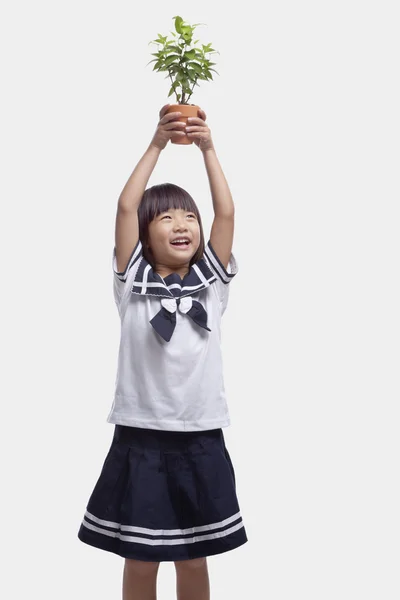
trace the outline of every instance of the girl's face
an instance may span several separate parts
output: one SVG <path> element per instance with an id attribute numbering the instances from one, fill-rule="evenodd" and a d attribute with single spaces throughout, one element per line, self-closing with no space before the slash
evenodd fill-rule
<path id="1" fill-rule="evenodd" d="M 188 263 L 199 247 L 200 241 L 200 226 L 195 213 L 181 209 L 171 209 L 158 215 L 150 222 L 148 231 L 149 235 L 149 239 L 148 243 L 156 263 L 166 264 L 171 266 Z M 173 243 L 173 241 L 178 239 L 186 240 L 186 243 Z"/>

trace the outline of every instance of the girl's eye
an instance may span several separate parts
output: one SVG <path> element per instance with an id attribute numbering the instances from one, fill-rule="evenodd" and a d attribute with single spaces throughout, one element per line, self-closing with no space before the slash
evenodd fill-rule
<path id="1" fill-rule="evenodd" d="M 171 216 L 169 215 L 165 215 L 161 217 L 161 220 L 167 218 L 171 218 Z M 186 216 L 190 217 L 195 218 L 197 217 L 193 214 L 190 214 Z"/>

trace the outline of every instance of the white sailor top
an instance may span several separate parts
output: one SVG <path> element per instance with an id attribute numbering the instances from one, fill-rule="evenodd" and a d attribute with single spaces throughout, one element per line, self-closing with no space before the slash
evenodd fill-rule
<path id="1" fill-rule="evenodd" d="M 142 244 L 140 239 L 134 248 L 124 272 L 117 272 L 116 251 L 114 246 L 112 260 L 114 297 L 119 313 L 121 324 L 121 331 L 114 399 L 107 421 L 115 424 L 160 430 L 181 431 L 196 431 L 227 427 L 230 421 L 224 385 L 221 349 L 221 318 L 227 306 L 230 282 L 239 269 L 232 253 L 226 270 L 208 241 L 202 258 L 192 265 L 183 279 L 175 272 L 162 279 L 142 254 Z"/>

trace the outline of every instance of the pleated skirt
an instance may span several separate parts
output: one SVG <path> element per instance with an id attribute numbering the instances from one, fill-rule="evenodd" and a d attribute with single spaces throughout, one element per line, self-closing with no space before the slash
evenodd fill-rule
<path id="1" fill-rule="evenodd" d="M 177 561 L 214 555 L 235 549 L 248 541 L 238 502 L 234 468 L 225 443 L 222 429 L 193 432 L 162 431 L 115 425 L 113 438 L 99 477 L 88 502 L 77 537 L 86 544 L 129 558 L 146 561 Z"/>

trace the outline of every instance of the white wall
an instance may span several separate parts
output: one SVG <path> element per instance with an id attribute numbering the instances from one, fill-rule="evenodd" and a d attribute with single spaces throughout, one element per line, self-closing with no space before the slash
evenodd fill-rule
<path id="1" fill-rule="evenodd" d="M 209 560 L 214 600 L 250 596 L 274 600 L 399 599 L 399 529 L 398 440 L 399 362 L 399 96 L 398 73 L 399 38 L 394 2 L 246 2 L 241 8 L 214 2 L 81 2 L 10 3 L 2 20 L 2 215 L 3 299 L 2 448 L 3 550 L 8 558 L 3 584 L 9 597 L 119 599 L 123 559 L 82 544 L 76 536 L 89 494 L 98 476 L 114 428 L 105 422 L 112 401 L 119 339 L 119 320 L 113 297 L 111 261 L 118 194 L 153 136 L 161 106 L 168 102 L 168 81 L 152 70 L 149 40 L 172 29 L 177 13 L 190 23 L 202 22 L 198 36 L 218 49 L 215 82 L 202 83 L 191 99 L 206 110 L 216 149 L 232 191 L 237 215 L 234 250 L 241 271 L 232 283 L 229 307 L 223 319 L 223 347 L 232 425 L 224 433 L 236 470 L 240 504 L 249 539 L 245 546 Z M 186 188 L 199 204 L 207 233 L 212 223 L 212 204 L 201 153 L 198 148 L 167 145 L 149 183 L 171 181 Z M 175 598 L 173 565 L 161 565 L 158 597 L 167 600 Z"/>

